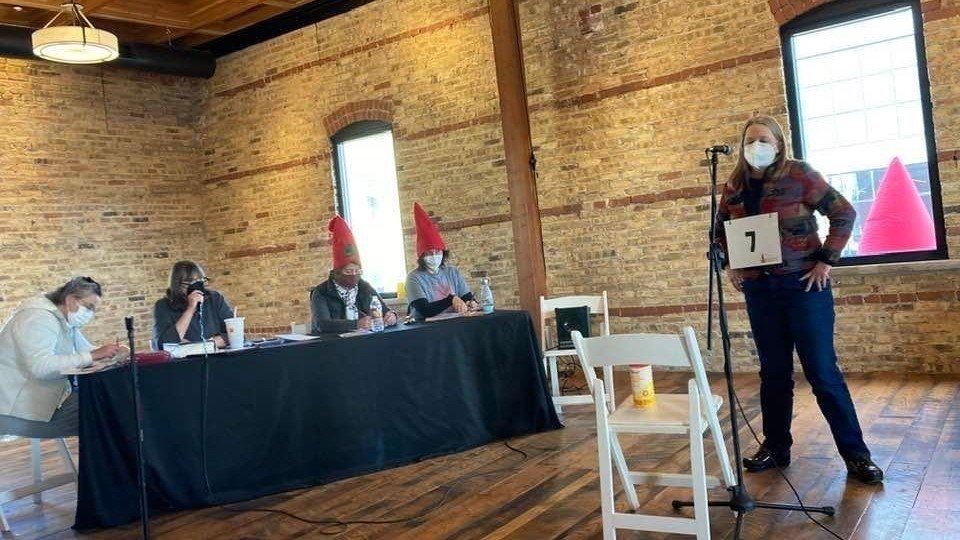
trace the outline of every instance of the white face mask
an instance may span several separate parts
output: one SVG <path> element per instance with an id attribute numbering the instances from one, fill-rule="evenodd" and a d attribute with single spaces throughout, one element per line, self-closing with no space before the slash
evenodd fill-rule
<path id="1" fill-rule="evenodd" d="M 94 317 L 94 312 L 88 308 L 80 304 L 77 311 L 68 313 L 67 318 L 68 324 L 72 327 L 78 328 L 84 326 L 90 322 L 91 322 Z"/>
<path id="2" fill-rule="evenodd" d="M 428 269 L 432 272 L 437 271 L 440 266 L 442 262 L 443 256 L 442 254 L 436 254 L 434 255 L 428 255 L 424 256 L 424 263 Z"/>
<path id="3" fill-rule="evenodd" d="M 749 164 L 756 169 L 764 169 L 774 163 L 777 155 L 777 151 L 772 144 L 759 141 L 754 142 L 744 146 L 744 157 Z"/>

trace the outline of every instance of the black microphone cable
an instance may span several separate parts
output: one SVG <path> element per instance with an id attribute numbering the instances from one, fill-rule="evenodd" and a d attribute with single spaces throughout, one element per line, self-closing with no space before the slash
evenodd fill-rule
<path id="1" fill-rule="evenodd" d="M 528 454 L 523 450 L 513 446 L 505 439 L 502 444 L 507 448 L 521 457 L 520 462 L 512 467 L 505 467 L 487 471 L 472 473 L 443 486 L 443 490 L 439 499 L 415 514 L 404 517 L 388 519 L 366 519 L 344 520 L 333 518 L 326 518 L 310 519 L 284 510 L 258 507 L 248 508 L 237 508 L 221 504 L 220 508 L 227 511 L 236 513 L 255 512 L 281 515 L 308 524 L 322 526 L 316 533 L 325 536 L 332 536 L 343 534 L 350 525 L 384 525 L 404 523 L 422 519 L 432 512 L 445 505 L 456 487 L 468 480 L 480 477 L 512 471 L 529 458 Z M 552 449 L 540 449 L 546 451 L 552 451 Z"/>
<path id="2" fill-rule="evenodd" d="M 850 540 L 843 537 L 825 525 L 806 510 L 806 506 L 797 490 L 779 464 L 774 460 L 776 470 L 792 491 L 805 516 L 823 530 L 838 540 Z M 737 407 L 749 431 L 758 445 L 762 445 L 757 433 L 752 426 L 746 414 L 739 397 L 734 389 L 733 395 L 734 395 Z"/>
<path id="3" fill-rule="evenodd" d="M 203 356 L 201 368 L 202 385 L 201 390 L 201 425 L 200 442 L 202 475 L 209 496 L 213 496 L 213 491 L 208 472 L 207 455 L 207 434 L 209 375 L 209 353 L 204 332 L 204 305 L 207 299 L 207 296 L 204 290 L 204 299 L 199 303 L 197 313 L 199 320 L 199 325 Z"/>

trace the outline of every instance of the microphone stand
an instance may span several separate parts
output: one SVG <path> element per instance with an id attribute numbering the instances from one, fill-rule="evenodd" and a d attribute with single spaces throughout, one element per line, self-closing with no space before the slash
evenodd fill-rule
<path id="1" fill-rule="evenodd" d="M 734 540 L 740 540 L 744 516 L 756 509 L 768 509 L 822 513 L 832 517 L 836 510 L 831 506 L 814 506 L 760 502 L 753 499 L 745 486 L 739 430 L 739 424 L 731 354 L 730 336 L 723 292 L 722 271 L 724 255 L 717 237 L 716 219 L 718 202 L 717 184 L 718 153 L 724 153 L 719 146 L 705 150 L 709 156 L 711 189 L 710 242 L 708 254 L 709 268 L 708 329 L 708 350 L 712 352 L 710 337 L 712 333 L 712 313 L 714 305 L 714 290 L 716 294 L 716 302 L 720 333 L 724 358 L 724 374 L 726 381 L 734 455 L 734 465 L 737 485 L 726 487 L 731 496 L 727 501 L 708 501 L 708 507 L 726 507 L 736 513 Z M 675 510 L 694 506 L 694 502 L 674 500 L 672 504 Z"/>
<path id="2" fill-rule="evenodd" d="M 207 428 L 207 410 L 209 378 L 209 352 L 207 348 L 207 341 L 205 337 L 204 318 L 204 305 L 209 297 L 205 289 L 203 292 L 204 296 L 203 301 L 198 304 L 198 310 L 197 314 L 199 325 L 202 348 L 203 352 L 202 369 L 202 378 L 203 382 L 201 392 L 201 452 L 202 472 L 204 479 L 204 483 L 207 489 L 208 494 L 212 496 L 213 492 L 208 473 L 206 440 Z"/>
<path id="3" fill-rule="evenodd" d="M 126 316 L 125 321 L 128 337 L 130 356 L 130 369 L 132 386 L 134 398 L 136 429 L 136 453 L 138 476 L 140 519 L 141 523 L 141 535 L 143 540 L 148 540 L 150 536 L 149 527 L 149 511 L 147 499 L 144 448 L 144 436 L 142 406 L 139 378 L 139 370 L 135 355 L 135 348 L 133 316 Z"/>

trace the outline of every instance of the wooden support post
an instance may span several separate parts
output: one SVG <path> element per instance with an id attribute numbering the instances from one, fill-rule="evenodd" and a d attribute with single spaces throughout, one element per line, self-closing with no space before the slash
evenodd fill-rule
<path id="1" fill-rule="evenodd" d="M 535 321 L 539 321 L 539 296 L 547 293 L 544 255 L 527 99 L 518 11 L 516 0 L 490 0 L 489 14 L 491 25 L 501 116 L 518 282 L 521 306 L 531 314 Z"/>

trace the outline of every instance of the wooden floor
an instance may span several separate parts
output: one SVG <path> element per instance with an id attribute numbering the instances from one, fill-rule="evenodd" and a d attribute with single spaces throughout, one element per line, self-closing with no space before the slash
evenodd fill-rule
<path id="1" fill-rule="evenodd" d="M 316 488 L 286 493 L 234 506 L 272 508 L 312 519 L 381 520 L 414 515 L 437 504 L 446 493 L 445 504 L 418 519 L 398 524 L 357 525 L 323 528 L 280 515 L 211 508 L 156 517 L 152 522 L 154 537 L 168 539 L 322 538 L 411 540 L 430 539 L 601 539 L 594 421 L 590 407 L 568 408 L 566 429 L 510 441 L 530 456 L 525 460 L 501 443 Z M 858 539 L 960 539 L 960 380 L 943 376 L 855 375 L 849 378 L 868 443 L 888 478 L 882 487 L 867 487 L 848 479 L 807 385 L 798 384 L 793 459 L 787 472 L 807 504 L 837 506 L 837 517 L 822 520 L 842 536 Z M 76 492 L 71 485 L 46 493 L 41 507 L 26 499 L 5 506 L 13 531 L 3 539 L 136 538 L 136 525 L 84 535 L 71 531 Z M 633 468 L 682 472 L 688 466 L 685 437 L 641 436 L 625 441 L 625 452 Z M 758 511 L 747 517 L 744 538 L 794 540 L 830 538 L 799 513 Z M 22 441 L 0 443 L 0 486 L 9 486 L 29 479 L 28 446 Z M 756 498 L 773 502 L 792 502 L 791 492 L 774 471 L 748 476 L 748 485 Z M 643 512 L 670 515 L 670 500 L 689 497 L 682 489 L 641 489 Z M 740 396 L 752 422 L 759 429 L 758 383 L 755 374 L 738 378 Z M 733 519 L 727 510 L 713 509 L 711 515 L 713 538 L 731 538 Z M 686 388 L 683 374 L 665 374 L 656 381 L 660 392 Z M 619 539 L 668 538 L 664 535 L 620 531 Z M 45 445 L 44 464 L 60 467 L 53 447 Z M 745 448 L 756 448 L 744 428 Z M 716 471 L 716 463 L 710 455 L 707 468 Z M 618 380 L 621 396 L 625 396 L 625 381 Z M 719 380 L 713 380 L 717 392 L 722 388 Z"/>

